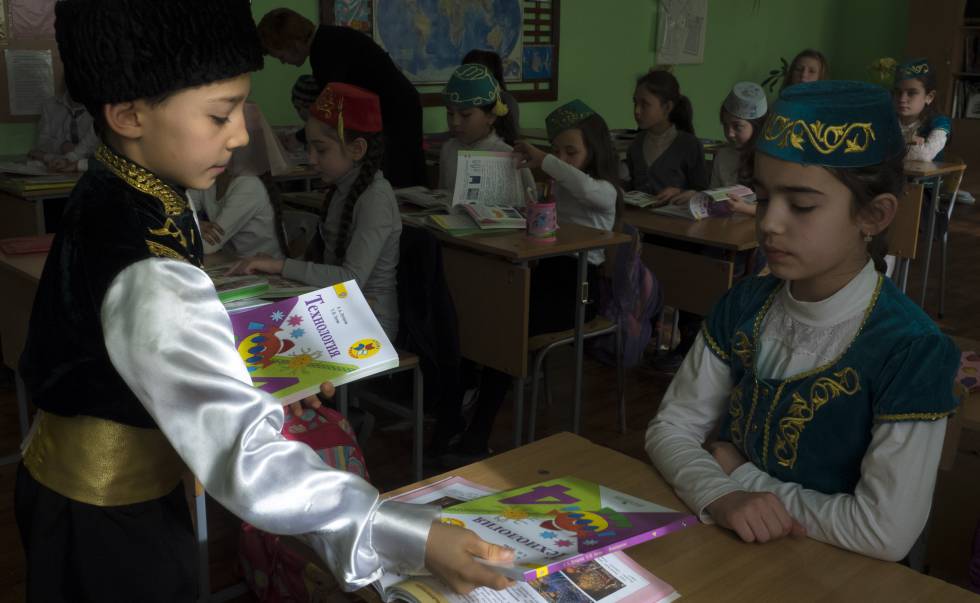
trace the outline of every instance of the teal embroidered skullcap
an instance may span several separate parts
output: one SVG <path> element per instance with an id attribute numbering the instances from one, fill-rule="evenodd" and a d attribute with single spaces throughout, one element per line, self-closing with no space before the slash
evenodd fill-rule
<path id="1" fill-rule="evenodd" d="M 444 101 L 447 105 L 451 105 L 463 107 L 481 107 L 492 106 L 494 115 L 503 116 L 507 114 L 508 109 L 501 99 L 499 84 L 487 67 L 479 64 L 463 64 L 456 69 L 447 83 L 442 93 Z"/>
<path id="2" fill-rule="evenodd" d="M 549 140 L 553 140 L 560 133 L 577 125 L 585 119 L 595 114 L 595 111 L 578 98 L 565 104 L 551 112 L 546 118 L 546 129 Z"/>
<path id="3" fill-rule="evenodd" d="M 761 86 L 753 82 L 742 81 L 735 84 L 723 104 L 725 111 L 737 118 L 745 120 L 752 120 L 765 116 L 767 109 L 767 101 L 765 93 Z"/>
<path id="4" fill-rule="evenodd" d="M 931 69 L 927 59 L 923 58 L 916 58 L 907 60 L 896 67 L 894 81 L 897 82 L 904 80 L 922 77 L 926 76 L 930 73 Z"/>
<path id="5" fill-rule="evenodd" d="M 901 154 L 906 148 L 889 92 L 880 86 L 864 82 L 825 80 L 798 84 L 783 89 L 771 110 L 756 147 L 758 151 L 779 159 L 801 164 L 840 168 L 855 168 L 880 164 Z"/>

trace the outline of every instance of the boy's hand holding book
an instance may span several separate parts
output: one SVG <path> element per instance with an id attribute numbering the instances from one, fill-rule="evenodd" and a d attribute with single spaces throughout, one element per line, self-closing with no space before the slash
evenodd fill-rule
<path id="1" fill-rule="evenodd" d="M 425 565 L 430 572 L 451 587 L 456 593 L 467 594 L 477 587 L 485 586 L 497 590 L 508 588 L 513 582 L 484 563 L 477 562 L 477 558 L 485 560 L 491 564 L 513 562 L 514 554 L 511 549 L 486 542 L 480 538 L 471 530 L 434 522 L 429 533 L 425 555 Z"/>

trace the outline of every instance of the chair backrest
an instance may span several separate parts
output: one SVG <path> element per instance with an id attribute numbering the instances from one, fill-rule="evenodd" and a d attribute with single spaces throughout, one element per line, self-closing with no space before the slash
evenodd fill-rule
<path id="1" fill-rule="evenodd" d="M 303 253 L 317 231 L 319 218 L 316 214 L 306 211 L 290 209 L 282 209 L 282 221 L 286 236 L 287 245 L 290 257 L 302 257 Z"/>
<path id="2" fill-rule="evenodd" d="M 888 253 L 904 259 L 915 259 L 917 251 L 918 235 L 923 201 L 924 187 L 919 184 L 907 184 L 904 194 L 899 200 L 895 217 L 888 230 Z"/>
<path id="3" fill-rule="evenodd" d="M 951 217 L 957 194 L 959 190 L 967 167 L 964 161 L 960 157 L 950 154 L 946 154 L 944 158 L 944 162 L 961 164 L 963 167 L 959 171 L 944 175 L 942 185 L 940 199 L 942 203 L 947 203 L 941 207 L 942 211 L 946 214 L 948 220 Z"/>

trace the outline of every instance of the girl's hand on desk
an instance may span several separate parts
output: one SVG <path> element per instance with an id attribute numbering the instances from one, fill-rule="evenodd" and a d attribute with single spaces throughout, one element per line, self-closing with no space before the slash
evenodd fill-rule
<path id="1" fill-rule="evenodd" d="M 425 564 L 429 571 L 448 585 L 457 593 L 466 594 L 477 587 L 484 586 L 499 590 L 509 587 L 513 584 L 511 580 L 487 566 L 476 561 L 477 557 L 493 562 L 506 563 L 513 560 L 513 551 L 507 548 L 492 544 L 483 540 L 470 530 L 444 524 L 436 520 L 432 525 L 426 545 Z"/>
<path id="2" fill-rule="evenodd" d="M 76 162 L 73 162 L 66 158 L 62 157 L 57 157 L 46 162 L 47 169 L 52 172 L 71 172 L 76 171 Z"/>
<path id="3" fill-rule="evenodd" d="M 805 527 L 792 517 L 775 494 L 768 492 L 753 492 L 737 491 L 725 495 L 708 505 L 706 509 L 716 523 L 737 533 L 743 541 L 764 543 L 790 535 L 795 536 L 806 536 Z"/>
<path id="4" fill-rule="evenodd" d="M 295 417 L 301 417 L 305 408 L 316 409 L 321 407 L 322 403 L 316 395 L 312 395 L 300 401 L 289 404 L 289 408 Z M 335 391 L 334 386 L 329 382 L 323 382 L 320 387 L 320 394 L 329 399 L 333 398 Z"/>
<path id="5" fill-rule="evenodd" d="M 201 221 L 200 226 L 201 232 L 206 242 L 212 245 L 216 245 L 220 243 L 224 232 L 220 225 L 209 221 Z"/>
<path id="6" fill-rule="evenodd" d="M 540 149 L 530 144 L 523 141 L 517 141 L 514 146 L 513 154 L 517 162 L 517 167 L 522 168 L 535 169 L 541 167 L 543 161 L 547 154 Z"/>
<path id="7" fill-rule="evenodd" d="M 732 193 L 729 193 L 726 202 L 730 209 L 735 213 L 752 216 L 756 216 L 756 205 L 745 201 L 740 197 Z"/>
<path id="8" fill-rule="evenodd" d="M 281 274 L 284 266 L 284 260 L 272 258 L 267 256 L 256 256 L 251 258 L 243 259 L 234 265 L 229 271 L 228 275 L 240 275 L 261 273 L 268 274 Z"/>
<path id="9" fill-rule="evenodd" d="M 925 138 L 921 136 L 913 136 L 911 144 L 914 145 L 921 145 L 925 143 Z"/>
<path id="10" fill-rule="evenodd" d="M 686 191 L 676 187 L 667 187 L 654 196 L 659 201 L 667 202 L 675 204 L 682 204 L 687 202 L 695 193 L 695 191 Z"/>

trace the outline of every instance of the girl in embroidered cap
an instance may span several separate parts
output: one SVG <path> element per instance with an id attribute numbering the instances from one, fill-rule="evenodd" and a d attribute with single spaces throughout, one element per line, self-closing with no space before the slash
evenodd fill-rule
<path id="1" fill-rule="evenodd" d="M 606 122 L 581 100 L 574 100 L 553 111 L 546 119 L 547 130 L 553 146 L 553 153 L 547 154 L 526 142 L 518 142 L 515 147 L 515 155 L 525 167 L 542 169 L 554 179 L 554 195 L 561 220 L 605 230 L 613 230 L 622 202 L 622 193 L 618 178 L 618 160 Z M 544 259 L 534 267 L 531 279 L 530 310 L 528 332 L 530 336 L 573 328 L 575 305 L 570 303 L 576 290 L 577 262 L 571 255 Z M 481 376 L 479 393 L 475 415 L 456 448 L 457 453 L 443 460 L 448 464 L 463 464 L 488 453 L 488 444 L 494 421 L 512 379 L 508 375 L 485 367 Z M 587 278 L 591 293 L 599 290 L 599 270 L 605 259 L 604 250 L 589 251 Z M 597 304 L 589 304 L 586 308 L 585 321 L 593 320 L 597 313 Z"/>
<path id="2" fill-rule="evenodd" d="M 390 185 L 380 170 L 384 154 L 381 111 L 377 95 L 349 84 L 336 83 L 328 85 L 310 108 L 311 115 L 306 127 L 311 162 L 332 187 L 325 197 L 318 234 L 311 243 L 304 260 L 257 257 L 242 262 L 234 271 L 245 273 L 257 272 L 278 274 L 319 288 L 353 279 L 357 281 L 390 339 L 397 337 L 398 319 L 396 276 L 402 225 L 396 199 Z"/>
<path id="3" fill-rule="evenodd" d="M 516 136 L 515 125 L 505 117 L 509 111 L 502 98 L 499 84 L 486 66 L 479 64 L 464 64 L 457 68 L 446 85 L 442 93 L 447 112 L 447 123 L 451 136 L 442 146 L 440 153 L 439 188 L 452 192 L 455 188 L 457 160 L 459 150 L 469 150 L 511 152 Z M 521 170 L 521 177 L 525 188 L 534 185 L 533 177 L 529 170 Z M 515 199 L 513 205 L 523 205 L 523 199 Z"/>
<path id="4" fill-rule="evenodd" d="M 744 161 L 746 153 L 751 153 L 755 141 L 761 131 L 767 112 L 767 99 L 761 86 L 752 82 L 738 82 L 733 87 L 720 109 L 720 118 L 728 144 L 719 149 L 714 158 L 710 183 L 711 189 L 739 184 L 748 184 L 752 174 L 745 174 L 749 162 Z M 749 203 L 734 195 L 730 195 L 729 206 L 735 212 L 755 216 L 756 208 L 755 203 Z"/>
<path id="5" fill-rule="evenodd" d="M 938 112 L 936 98 L 937 89 L 935 73 L 926 59 L 919 58 L 909 60 L 897 66 L 894 79 L 893 98 L 905 141 L 909 146 L 906 159 L 912 160 L 933 161 L 942 159 L 943 151 L 951 133 L 952 125 L 950 119 Z"/>
<path id="6" fill-rule="evenodd" d="M 645 447 L 659 470 L 700 518 L 736 531 L 744 541 L 764 542 L 792 534 L 810 537 L 879 559 L 898 560 L 907 555 L 928 517 L 947 418 L 958 405 L 951 388 L 959 363 L 959 351 L 928 317 L 881 273 L 884 238 L 902 190 L 904 145 L 888 93 L 876 85 L 854 82 L 824 81 L 796 85 L 782 90 L 756 146 L 754 177 L 759 200 L 756 229 L 773 274 L 741 281 L 715 306 L 648 428 Z M 705 441 L 717 426 L 717 442 Z"/>
<path id="7" fill-rule="evenodd" d="M 236 150 L 248 141 L 242 109 L 250 88 L 250 72 L 262 68 L 261 52 L 248 0 L 63 0 L 56 3 L 56 34 L 70 92 L 93 115 L 104 142 L 72 193 L 40 279 L 20 368 L 38 412 L 16 477 L 15 512 L 27 563 L 28 601 L 196 601 L 197 548 L 180 478 L 188 467 L 212 496 L 241 519 L 272 533 L 302 535 L 347 589 L 370 584 L 385 570 L 420 571 L 425 566 L 462 591 L 482 583 L 502 587 L 507 580 L 474 561 L 472 556 L 497 557 L 500 551 L 469 533 L 433 523 L 439 509 L 380 501 L 379 492 L 354 474 L 329 468 L 308 445 L 282 439 L 283 409 L 270 395 L 254 387 L 233 341 L 230 322 L 201 264 L 202 242 L 186 197 L 186 188 L 209 188 Z M 93 32 L 112 31 L 111 43 Z"/>

